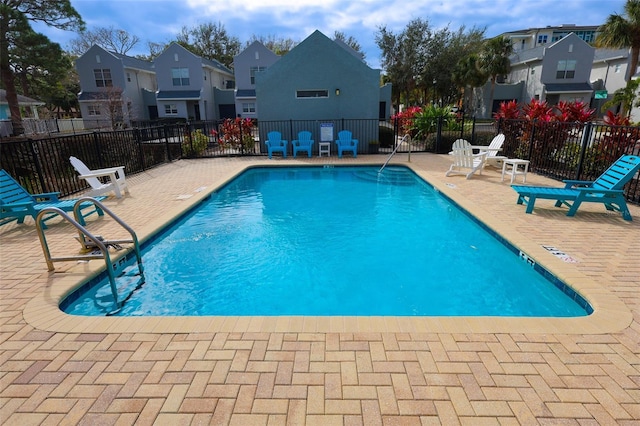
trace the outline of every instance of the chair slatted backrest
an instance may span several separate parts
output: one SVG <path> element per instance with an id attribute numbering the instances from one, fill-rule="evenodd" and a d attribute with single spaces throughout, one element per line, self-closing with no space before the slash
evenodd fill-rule
<path id="1" fill-rule="evenodd" d="M 2 168 L 0 171 L 0 203 L 3 204 L 19 203 L 20 202 L 24 203 L 28 202 L 33 203 L 35 202 L 34 198 L 12 177 Z"/>
<path id="2" fill-rule="evenodd" d="M 631 180 L 637 171 L 640 170 L 640 156 L 623 155 L 600 176 L 593 182 L 592 187 L 597 189 L 618 190 L 622 190 L 627 182 Z"/>
<path id="3" fill-rule="evenodd" d="M 298 134 L 298 141 L 303 145 L 307 145 L 310 143 L 312 135 L 310 131 L 300 131 Z"/>
<path id="4" fill-rule="evenodd" d="M 70 160 L 72 165 L 80 175 L 87 175 L 91 173 L 91 170 L 79 159 L 71 155 Z M 98 188 L 102 186 L 102 182 L 96 177 L 93 177 L 84 179 L 89 183 L 92 188 Z"/>
<path id="5" fill-rule="evenodd" d="M 454 164 L 459 167 L 469 168 L 473 168 L 474 162 L 473 150 L 469 142 L 463 139 L 458 139 L 453 142 L 452 148 L 452 154 L 454 158 Z"/>
<path id="6" fill-rule="evenodd" d="M 350 143 L 352 140 L 352 132 L 348 130 L 343 130 L 338 133 L 338 139 L 343 143 Z"/>
<path id="7" fill-rule="evenodd" d="M 505 135 L 502 133 L 500 133 L 492 139 L 492 140 L 488 147 L 490 149 L 488 152 L 487 157 L 493 157 L 497 156 L 499 152 L 498 150 L 501 149 L 503 144 L 505 140 Z"/>
<path id="8" fill-rule="evenodd" d="M 268 141 L 271 143 L 275 144 L 279 143 L 282 139 L 281 133 L 278 131 L 273 131 L 268 133 Z"/>

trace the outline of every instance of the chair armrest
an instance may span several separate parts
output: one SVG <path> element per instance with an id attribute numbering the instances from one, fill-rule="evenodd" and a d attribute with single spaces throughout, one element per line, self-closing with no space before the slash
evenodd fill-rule
<path id="1" fill-rule="evenodd" d="M 60 192 L 52 192 L 48 193 L 44 193 L 36 194 L 31 195 L 36 199 L 41 199 L 47 201 L 55 201 L 55 202 L 59 201 L 59 196 Z"/>
<path id="2" fill-rule="evenodd" d="M 84 174 L 80 176 L 93 177 L 97 177 L 109 175 L 115 173 L 124 174 L 124 166 L 120 166 L 116 167 L 100 169 L 90 170 L 90 173 Z"/>
<path id="3" fill-rule="evenodd" d="M 15 202 L 13 203 L 6 203 L 0 204 L 0 208 L 3 210 L 7 210 L 12 211 L 16 209 L 22 209 L 22 208 L 30 206 L 34 204 L 33 202 Z"/>
<path id="4" fill-rule="evenodd" d="M 590 193 L 612 194 L 623 194 L 624 192 L 625 191 L 621 190 L 603 189 L 588 187 L 578 187 L 573 189 L 577 190 L 581 192 Z"/>
<path id="5" fill-rule="evenodd" d="M 477 149 L 483 151 L 489 151 L 493 152 L 493 151 L 497 152 L 502 150 L 502 148 L 492 148 L 488 146 L 482 146 L 472 145 L 471 148 L 473 149 Z"/>
<path id="6" fill-rule="evenodd" d="M 583 187 L 588 187 L 592 185 L 593 181 L 570 180 L 569 180 L 562 180 L 565 184 L 565 189 L 571 188 L 575 186 L 579 185 Z"/>

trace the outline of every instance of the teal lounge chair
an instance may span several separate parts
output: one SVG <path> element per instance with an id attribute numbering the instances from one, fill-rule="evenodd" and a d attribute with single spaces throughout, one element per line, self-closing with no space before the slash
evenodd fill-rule
<path id="1" fill-rule="evenodd" d="M 357 150 L 359 141 L 352 138 L 352 132 L 347 130 L 343 130 L 338 133 L 338 140 L 335 141 L 337 146 L 338 153 L 338 157 L 341 158 L 344 151 L 352 151 L 354 158 L 357 157 Z"/>
<path id="2" fill-rule="evenodd" d="M 268 156 L 271 160 L 273 152 L 281 152 L 285 159 L 287 155 L 287 145 L 288 141 L 281 138 L 281 133 L 277 131 L 273 131 L 268 133 L 268 138 L 265 144 L 268 150 Z"/>
<path id="3" fill-rule="evenodd" d="M 58 192 L 31 195 L 14 179 L 3 169 L 0 172 L 0 225 L 16 220 L 22 224 L 27 216 L 31 216 L 35 220 L 39 212 L 48 207 L 56 207 L 66 212 L 73 211 L 76 200 L 59 200 L 58 196 Z M 81 215 L 80 224 L 84 226 L 84 217 L 95 212 L 102 217 L 104 214 L 103 210 L 91 203 L 84 203 L 81 207 L 80 211 L 90 208 L 89 212 Z M 43 222 L 57 215 L 53 214 L 46 217 Z M 107 197 L 102 196 L 95 199 L 101 200 Z"/>
<path id="4" fill-rule="evenodd" d="M 518 194 L 517 204 L 527 204 L 526 213 L 532 213 L 537 199 L 548 199 L 557 200 L 554 206 L 559 207 L 563 204 L 570 207 L 567 216 L 574 216 L 582 202 L 590 202 L 603 203 L 607 210 L 621 212 L 624 219 L 630 221 L 632 220 L 623 192 L 624 185 L 640 170 L 640 156 L 624 155 L 593 182 L 585 181 L 565 180 L 565 188 L 538 187 L 517 185 L 511 185 Z"/>
<path id="5" fill-rule="evenodd" d="M 309 159 L 312 155 L 312 148 L 315 141 L 311 139 L 312 135 L 310 131 L 302 131 L 298 133 L 298 139 L 292 141 L 293 155 L 295 159 L 297 152 L 302 151 L 307 151 Z"/>

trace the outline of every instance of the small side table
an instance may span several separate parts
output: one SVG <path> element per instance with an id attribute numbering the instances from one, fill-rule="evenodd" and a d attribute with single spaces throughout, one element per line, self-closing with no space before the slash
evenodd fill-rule
<path id="1" fill-rule="evenodd" d="M 319 155 L 321 158 L 323 154 L 326 154 L 328 158 L 329 156 L 330 158 L 330 150 L 331 142 L 320 142 L 319 145 Z"/>
<path id="2" fill-rule="evenodd" d="M 511 176 L 510 183 L 513 184 L 514 180 L 517 175 L 523 175 L 523 183 L 526 183 L 526 177 L 528 170 L 529 164 L 529 160 L 517 159 L 504 159 L 502 166 L 502 181 L 504 181 L 505 174 L 509 175 Z"/>

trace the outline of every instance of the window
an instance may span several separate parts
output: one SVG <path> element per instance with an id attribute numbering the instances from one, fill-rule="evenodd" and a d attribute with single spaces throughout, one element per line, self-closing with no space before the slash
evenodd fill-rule
<path id="1" fill-rule="evenodd" d="M 242 103 L 242 109 L 243 113 L 255 113 L 256 111 L 255 107 L 255 103 Z"/>
<path id="2" fill-rule="evenodd" d="M 166 116 L 167 115 L 176 115 L 178 114 L 177 105 L 175 104 L 165 104 L 164 107 Z"/>
<path id="3" fill-rule="evenodd" d="M 562 60 L 558 62 L 556 78 L 559 79 L 570 79 L 575 77 L 576 60 Z"/>
<path id="4" fill-rule="evenodd" d="M 614 67 L 614 72 L 616 73 L 620 73 L 621 69 L 621 68 L 620 64 L 616 64 Z"/>
<path id="5" fill-rule="evenodd" d="M 131 82 L 131 77 L 130 73 L 126 73 L 128 83 L 129 82 Z"/>
<path id="6" fill-rule="evenodd" d="M 297 90 L 296 93 L 296 97 L 299 98 L 327 98 L 328 96 L 328 90 Z"/>
<path id="7" fill-rule="evenodd" d="M 173 86 L 187 86 L 190 84 L 189 77 L 189 68 L 172 68 L 171 73 L 172 71 L 172 80 Z"/>
<path id="8" fill-rule="evenodd" d="M 259 66 L 255 67 L 251 67 L 250 70 L 250 84 L 254 85 L 255 83 L 255 74 L 258 72 L 265 71 L 266 69 L 267 68 L 262 66 Z"/>
<path id="9" fill-rule="evenodd" d="M 547 42 L 548 36 L 546 35 L 538 35 L 537 43 L 540 44 L 546 44 Z"/>
<path id="10" fill-rule="evenodd" d="M 97 116 L 101 115 L 100 107 L 97 105 L 88 105 L 87 107 L 88 115 L 91 116 Z"/>
<path id="11" fill-rule="evenodd" d="M 98 87 L 112 87 L 113 85 L 111 76 L 110 69 L 94 69 L 94 75 L 97 88 Z"/>

